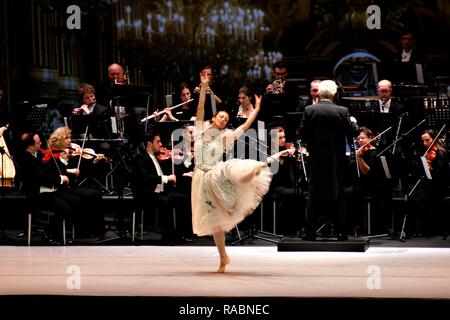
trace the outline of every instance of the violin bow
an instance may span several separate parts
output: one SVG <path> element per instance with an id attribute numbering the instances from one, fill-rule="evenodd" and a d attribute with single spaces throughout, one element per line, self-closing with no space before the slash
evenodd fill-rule
<path id="1" fill-rule="evenodd" d="M 50 152 L 52 158 L 59 173 L 59 175 L 62 175 L 61 169 L 60 169 L 55 157 L 52 149 L 49 143 L 49 141 L 50 140 L 46 139 L 45 138 L 47 146 Z"/>
<path id="2" fill-rule="evenodd" d="M 391 129 L 392 129 L 392 126 L 389 127 L 379 134 L 370 140 L 365 144 L 358 149 L 361 149 L 373 142 L 373 141 L 377 139 L 385 133 Z"/>
<path id="3" fill-rule="evenodd" d="M 432 142 L 424 154 L 423 157 L 427 157 L 426 156 L 431 149 L 434 145 L 441 134 L 445 128 L 446 126 L 446 124 L 444 124 Z"/>
<path id="4" fill-rule="evenodd" d="M 86 140 L 87 136 L 88 130 L 89 125 L 87 123 L 84 136 L 81 148 L 81 151 L 79 157 L 79 158 L 77 167 L 78 171 L 81 163 L 82 154 Z"/>
<path id="5" fill-rule="evenodd" d="M 358 161 L 357 157 L 356 159 L 357 151 L 359 149 L 356 149 L 356 145 L 357 141 L 356 138 L 353 138 L 353 144 L 355 156 L 356 163 L 357 175 L 359 179 L 361 176 L 360 171 L 360 167 Z M 360 148 L 362 148 L 361 146 Z"/>

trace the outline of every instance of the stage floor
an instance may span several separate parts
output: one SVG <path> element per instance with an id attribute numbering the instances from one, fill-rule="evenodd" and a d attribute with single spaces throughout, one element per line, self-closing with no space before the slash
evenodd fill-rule
<path id="1" fill-rule="evenodd" d="M 298 297 L 385 298 L 450 299 L 450 248 L 376 247 L 370 247 L 365 253 L 335 252 L 277 252 L 277 246 L 248 246 L 228 247 L 231 262 L 225 274 L 215 274 L 218 263 L 218 255 L 215 246 L 85 246 L 47 247 L 0 246 L 0 295 L 117 296 L 178 297 Z"/>

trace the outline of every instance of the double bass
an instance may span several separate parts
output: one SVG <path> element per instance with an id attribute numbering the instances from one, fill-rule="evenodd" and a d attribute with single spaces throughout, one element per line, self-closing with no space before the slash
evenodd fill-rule
<path id="1" fill-rule="evenodd" d="M 13 180 L 16 174 L 15 167 L 7 146 L 3 136 L 0 136 L 0 153 L 1 157 L 0 162 L 0 187 L 4 187 L 13 188 Z"/>

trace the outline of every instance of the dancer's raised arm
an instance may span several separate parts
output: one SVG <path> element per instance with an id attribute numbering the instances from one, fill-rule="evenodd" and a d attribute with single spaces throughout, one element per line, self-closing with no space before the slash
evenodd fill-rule
<path id="1" fill-rule="evenodd" d="M 205 111 L 204 113 L 205 103 L 206 93 L 208 86 L 208 78 L 205 72 L 201 72 L 203 73 L 200 73 L 201 86 L 200 90 L 199 101 L 197 108 L 197 112 L 196 117 L 197 124 L 199 124 L 201 130 L 203 127 L 204 117 Z"/>

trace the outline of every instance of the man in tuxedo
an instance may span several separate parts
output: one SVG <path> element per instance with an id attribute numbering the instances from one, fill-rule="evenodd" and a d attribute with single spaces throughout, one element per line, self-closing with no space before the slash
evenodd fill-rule
<path id="1" fill-rule="evenodd" d="M 288 79 L 288 70 L 286 65 L 283 61 L 279 61 L 274 64 L 273 78 L 273 82 L 267 85 L 266 90 L 265 98 L 263 102 L 262 114 L 259 116 L 267 122 L 277 121 L 275 119 L 279 120 L 280 117 L 284 117 L 289 112 L 295 112 L 299 103 L 299 95 L 297 85 Z"/>
<path id="2" fill-rule="evenodd" d="M 310 84 L 310 95 L 309 99 L 302 100 L 299 104 L 297 108 L 297 112 L 304 112 L 305 107 L 309 105 L 313 105 L 319 103 L 319 90 L 318 88 L 321 81 L 319 80 L 313 80 Z"/>
<path id="3" fill-rule="evenodd" d="M 387 113 L 386 118 L 381 119 L 376 123 L 372 122 L 367 125 L 374 130 L 376 135 L 391 126 L 393 128 L 381 138 L 381 144 L 387 146 L 395 139 L 395 135 L 397 131 L 400 117 L 405 113 L 405 107 L 401 104 L 392 99 L 392 83 L 388 80 L 380 80 L 377 85 L 377 90 L 378 100 L 372 102 L 367 111 L 374 113 Z"/>
<path id="4" fill-rule="evenodd" d="M 410 30 L 406 30 L 401 33 L 400 39 L 401 49 L 394 57 L 394 62 L 405 63 L 409 62 L 412 63 L 423 63 L 423 58 L 421 54 L 417 50 L 415 45 L 416 41 L 414 34 Z"/>
<path id="5" fill-rule="evenodd" d="M 144 136 L 143 141 L 146 150 L 136 155 L 133 162 L 135 189 L 135 195 L 139 204 L 146 212 L 150 212 L 156 208 L 161 222 L 161 240 L 163 244 L 172 245 L 177 240 L 177 236 L 182 236 L 175 233 L 183 229 L 182 221 L 186 221 L 186 209 L 189 205 L 188 198 L 190 195 L 181 194 L 173 191 L 173 186 L 176 182 L 176 178 L 175 174 L 166 175 L 163 170 L 164 165 L 158 161 L 157 157 L 160 152 L 161 145 L 161 139 L 159 133 L 151 131 Z M 173 209 L 176 209 L 176 221 L 173 220 Z"/>
<path id="6" fill-rule="evenodd" d="M 112 137 L 112 132 L 110 118 L 112 115 L 111 109 L 101 104 L 97 103 L 95 87 L 87 83 L 81 83 L 78 91 L 80 104 L 72 110 L 72 115 L 75 116 L 85 117 L 86 120 L 86 124 L 89 124 L 89 136 L 93 138 L 107 139 Z M 108 143 L 102 143 L 99 147 L 103 153 L 108 152 L 110 148 Z"/>
<path id="7" fill-rule="evenodd" d="M 333 99 L 337 91 L 337 86 L 335 82 L 330 80 L 324 80 L 319 84 L 320 104 L 306 106 L 299 133 L 309 152 L 310 164 L 309 197 L 307 205 L 307 234 L 306 239 L 315 239 L 315 217 L 333 215 L 337 220 L 336 229 L 339 240 L 346 240 L 347 236 L 345 230 L 346 220 L 344 206 L 344 174 L 346 163 L 346 145 L 357 133 L 356 119 L 350 116 L 348 109 L 334 104 Z"/>
<path id="8" fill-rule="evenodd" d="M 404 111 L 404 106 L 392 99 L 392 83 L 388 80 L 380 80 L 377 85 L 377 90 L 378 100 L 373 102 L 369 107 L 368 111 L 373 112 L 387 113 L 390 112 L 396 116 L 400 116 Z"/>

